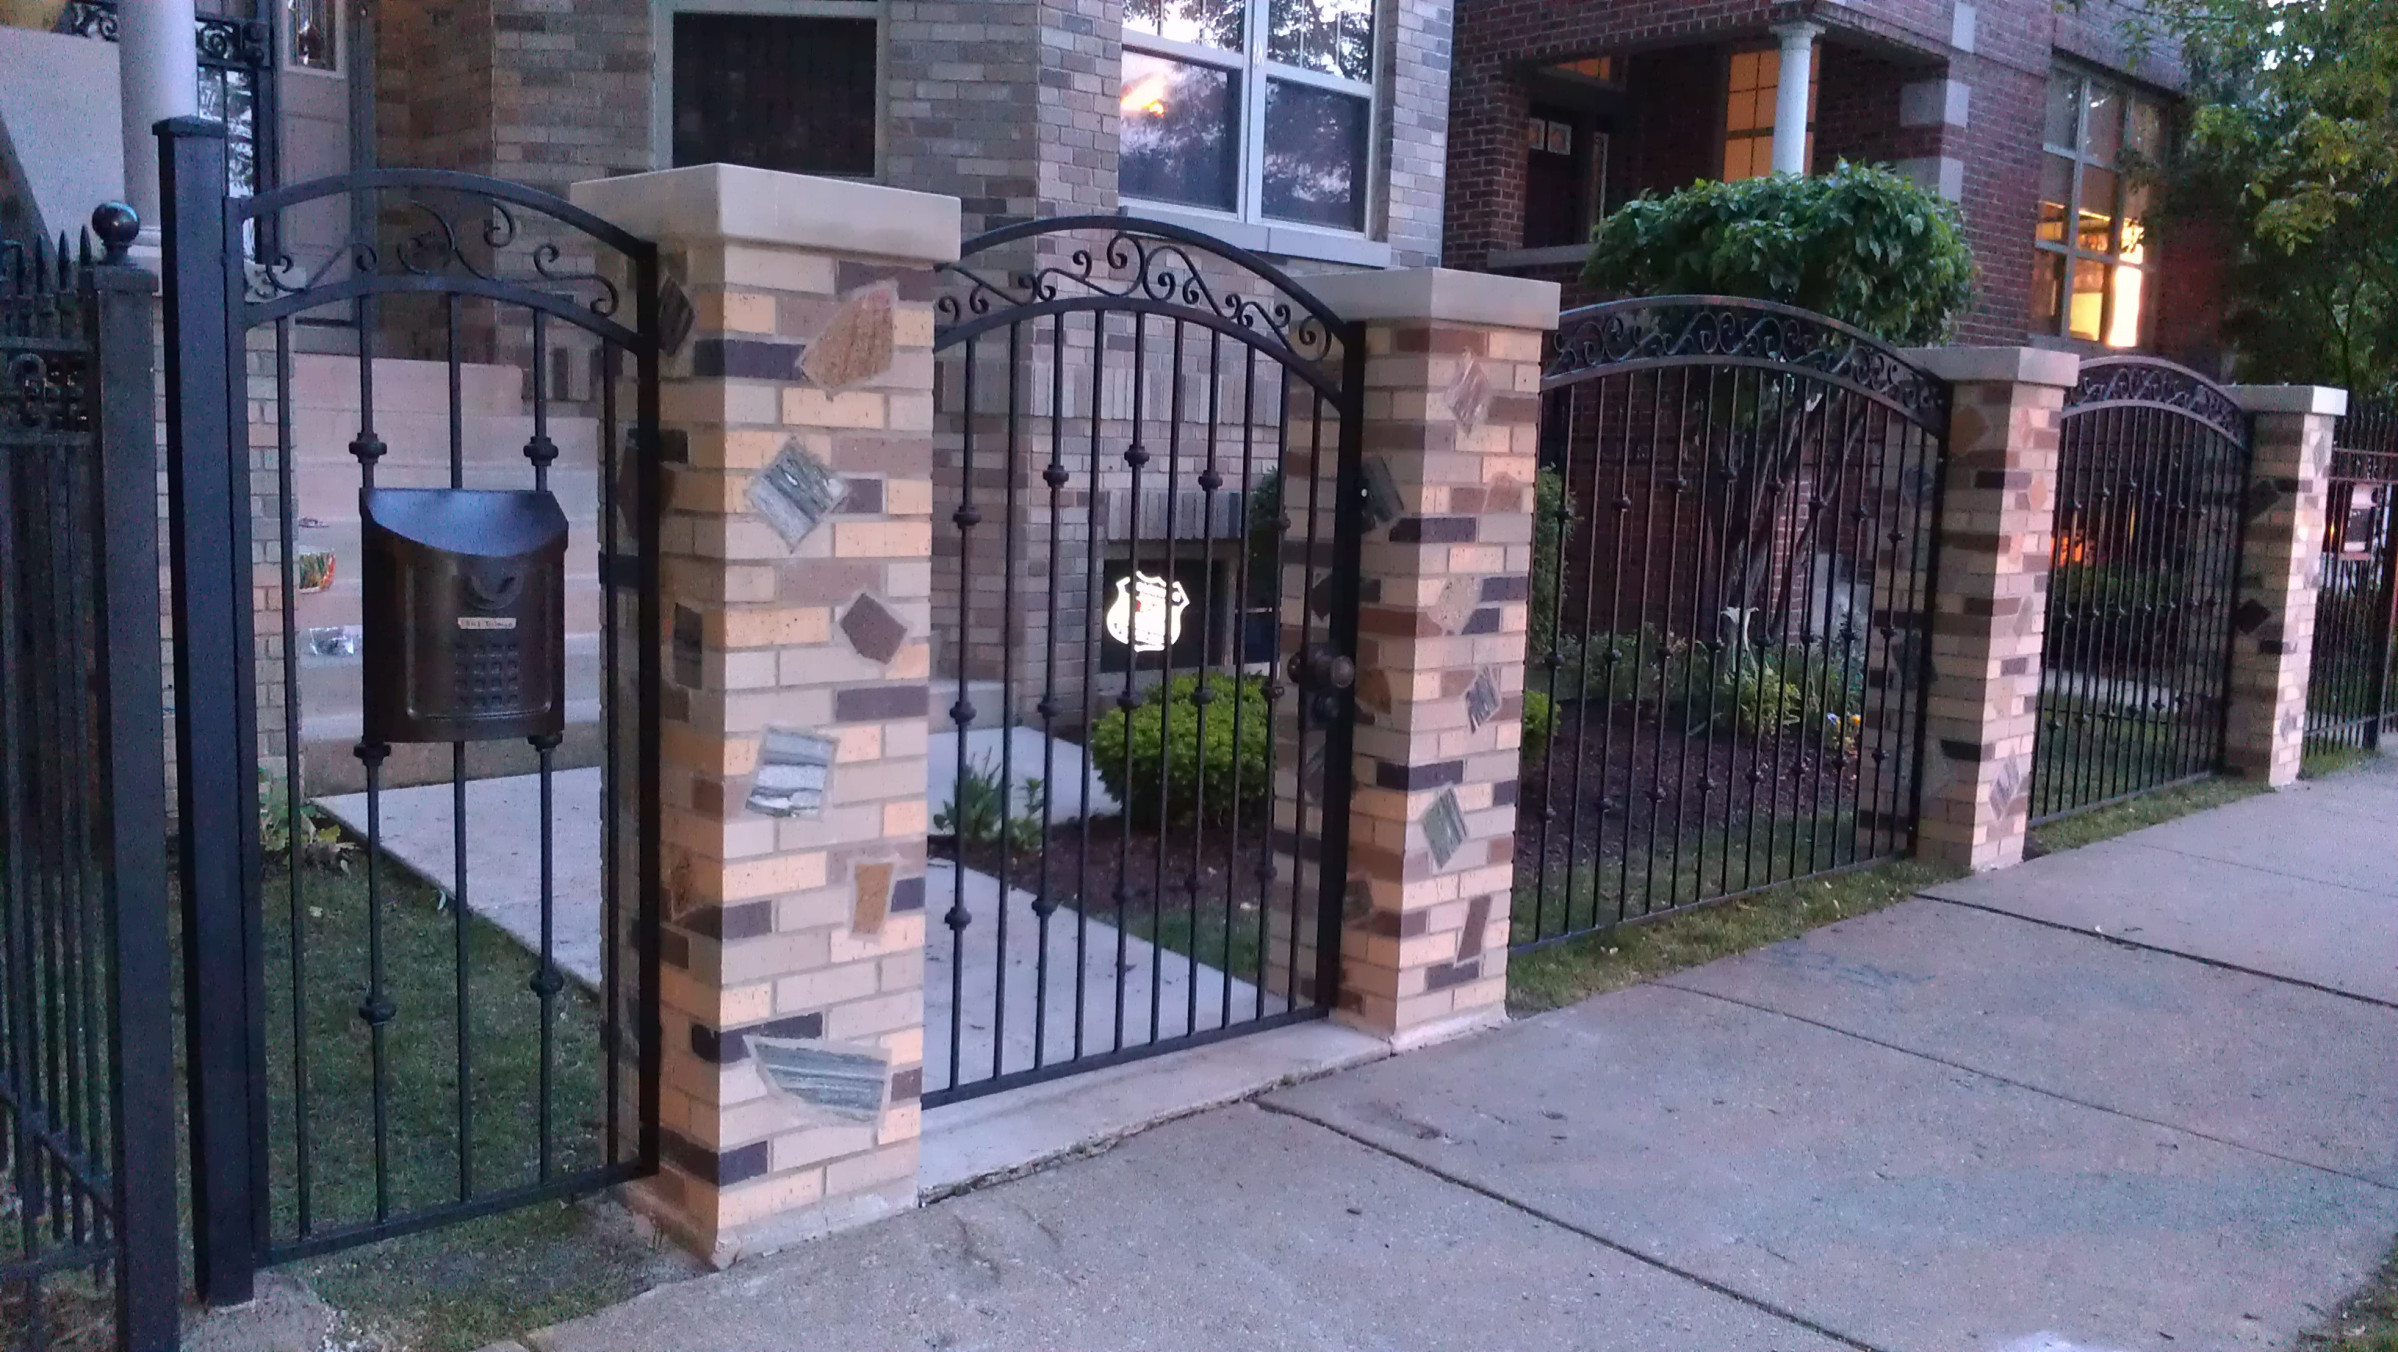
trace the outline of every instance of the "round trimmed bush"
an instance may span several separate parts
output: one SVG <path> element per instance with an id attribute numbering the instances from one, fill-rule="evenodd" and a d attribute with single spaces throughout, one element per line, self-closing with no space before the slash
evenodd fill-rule
<path id="1" fill-rule="evenodd" d="M 1089 750 L 1101 780 L 1137 823 L 1185 822 L 1197 814 L 1217 823 L 1231 818 L 1236 800 L 1244 817 L 1262 811 L 1267 801 L 1273 731 L 1261 677 L 1212 674 L 1205 677 L 1182 676 L 1150 689 L 1141 703 L 1130 710 L 1113 708 L 1092 725 Z"/>

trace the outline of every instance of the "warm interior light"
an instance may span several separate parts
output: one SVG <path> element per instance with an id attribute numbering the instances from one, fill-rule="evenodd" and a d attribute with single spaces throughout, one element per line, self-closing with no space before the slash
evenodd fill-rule
<path id="1" fill-rule="evenodd" d="M 2126 265 L 2113 270 L 2113 309 L 2107 341 L 2110 347 L 2124 349 L 2136 347 L 2140 344 L 2144 291 L 2144 272 L 2140 266 L 2145 260 L 2144 230 L 2139 220 L 2126 220 L 2123 226 L 2123 260 Z"/>
<path id="2" fill-rule="evenodd" d="M 1166 103 L 1168 82 L 1166 73 L 1160 72 L 1141 79 L 1125 88 L 1121 98 L 1121 111 L 1126 114 L 1156 114 L 1162 112 Z"/>

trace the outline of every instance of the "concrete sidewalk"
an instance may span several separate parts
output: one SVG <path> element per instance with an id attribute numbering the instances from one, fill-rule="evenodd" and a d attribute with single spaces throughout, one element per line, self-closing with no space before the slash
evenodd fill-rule
<path id="1" fill-rule="evenodd" d="M 1410 1056 L 1395 1057 L 1154 1130 L 1111 1151 L 643 1298 L 526 1340 L 541 1352 L 758 1352 L 762 1349 L 1622 1349 L 1626 1352 L 1797 1352 L 1839 1347 L 1915 1352 L 2151 1352 L 2286 1347 L 2368 1276 L 2398 1226 L 2398 765 L 2386 763 L 1979 879 L 1775 946 Z"/>

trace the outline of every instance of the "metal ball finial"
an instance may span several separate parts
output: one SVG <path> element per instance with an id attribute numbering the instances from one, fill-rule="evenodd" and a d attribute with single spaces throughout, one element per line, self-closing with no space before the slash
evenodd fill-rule
<path id="1" fill-rule="evenodd" d="M 120 263 L 139 234 L 140 220 L 134 208 L 124 202 L 107 202 L 96 208 L 91 217 L 92 230 L 105 247 L 105 262 Z"/>

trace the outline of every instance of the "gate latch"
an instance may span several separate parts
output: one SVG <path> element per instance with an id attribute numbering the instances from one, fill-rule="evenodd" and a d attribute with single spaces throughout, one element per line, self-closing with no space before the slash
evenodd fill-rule
<path id="1" fill-rule="evenodd" d="M 1341 714 L 1340 692 L 1350 689 L 1355 683 L 1356 667 L 1354 660 L 1340 653 L 1331 644 L 1319 643 L 1292 655 L 1286 665 L 1287 673 L 1295 684 L 1314 695 L 1313 706 L 1317 717 L 1329 720 Z"/>

